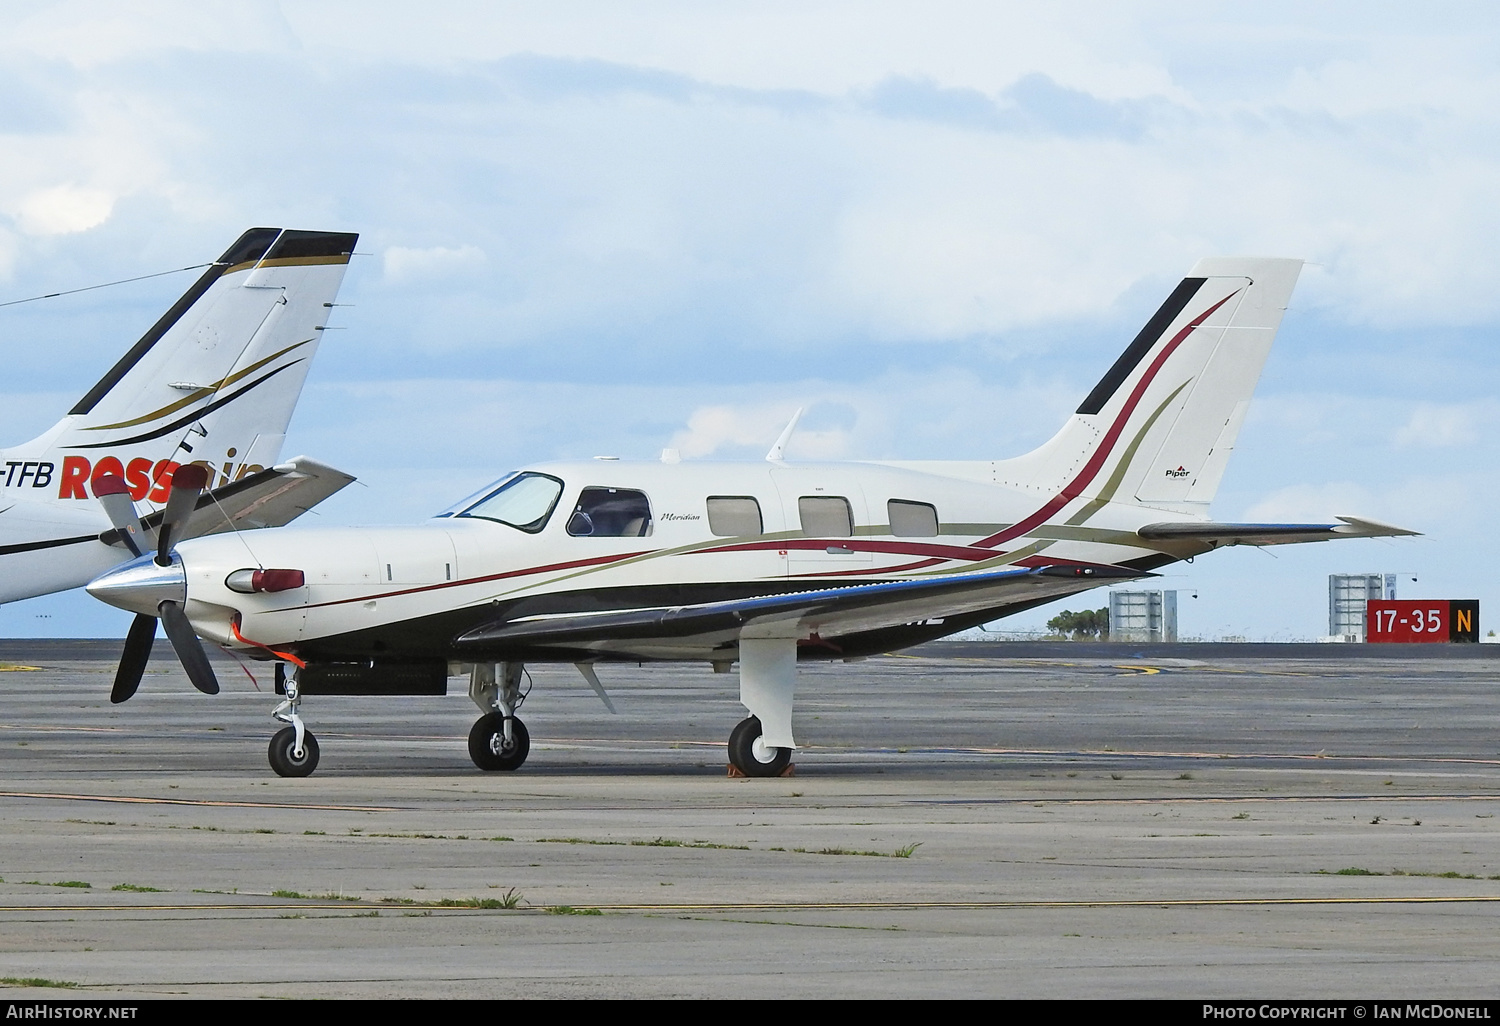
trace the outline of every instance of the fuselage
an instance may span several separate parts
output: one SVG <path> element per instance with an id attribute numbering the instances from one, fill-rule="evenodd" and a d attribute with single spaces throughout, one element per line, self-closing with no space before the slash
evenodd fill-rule
<path id="1" fill-rule="evenodd" d="M 34 442 L 0 452 L 0 604 L 80 587 L 129 556 L 122 546 L 105 544 L 99 537 L 113 526 L 91 489 L 100 474 L 113 474 L 126 482 L 141 514 L 148 514 L 165 502 L 171 473 L 179 464 L 145 445 L 89 452 L 61 451 L 53 438 L 66 426 L 66 421 Z M 264 469 L 260 465 L 231 459 L 218 466 L 205 462 L 214 486 L 221 486 Z"/>
<path id="2" fill-rule="evenodd" d="M 875 463 L 663 462 L 592 460 L 529 466 L 435 519 L 411 527 L 289 528 L 242 537 L 220 536 L 188 540 L 177 548 L 187 575 L 187 613 L 202 636 L 234 647 L 291 647 L 307 659 L 458 657 L 452 639 L 493 618 L 683 605 L 824 587 L 956 574 L 1009 566 L 1110 565 L 1146 570 L 1174 558 L 1133 534 L 1144 521 L 1173 519 L 1172 511 L 1077 499 L 1030 528 L 1023 523 L 1049 499 L 1041 492 L 992 483 L 1001 463 L 898 465 Z M 225 584 L 229 573 L 253 567 L 304 570 L 305 586 L 275 593 L 241 594 Z M 593 653 L 604 658 L 698 658 L 692 645 L 623 643 Z M 946 622 L 938 609 L 930 619 L 897 633 L 916 642 L 1014 611 L 1004 608 Z M 535 493 L 507 506 L 485 498 L 508 480 L 511 491 Z"/>
<path id="3" fill-rule="evenodd" d="M 54 461 L 25 457 L 32 454 L 20 451 L 0 451 L 0 604 L 81 586 L 118 563 L 129 554 L 99 541 L 99 535 L 111 526 L 100 505 L 94 500 L 68 502 L 57 499 L 59 479 Z"/>

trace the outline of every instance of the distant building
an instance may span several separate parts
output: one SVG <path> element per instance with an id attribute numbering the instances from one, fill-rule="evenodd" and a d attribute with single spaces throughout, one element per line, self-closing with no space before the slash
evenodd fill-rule
<path id="1" fill-rule="evenodd" d="M 1396 599 L 1396 574 L 1329 575 L 1329 640 L 1355 642 L 1364 642 L 1366 635 L 1366 604 L 1368 600 Z"/>
<path id="2" fill-rule="evenodd" d="M 1113 641 L 1152 642 L 1174 642 L 1178 640 L 1177 591 L 1121 591 L 1110 591 L 1109 622 L 1109 639 Z"/>

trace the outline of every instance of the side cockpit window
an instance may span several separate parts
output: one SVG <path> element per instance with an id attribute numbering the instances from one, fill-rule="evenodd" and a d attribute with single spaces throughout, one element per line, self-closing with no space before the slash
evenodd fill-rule
<path id="1" fill-rule="evenodd" d="M 713 535 L 733 537 L 757 536 L 763 533 L 763 526 L 761 512 L 757 499 L 747 496 L 709 496 L 707 500 L 707 511 L 710 530 Z"/>
<path id="2" fill-rule="evenodd" d="M 502 480 L 499 485 L 481 494 L 479 501 L 465 504 L 454 513 L 446 512 L 442 516 L 470 517 L 491 520 L 530 533 L 540 532 L 545 526 L 562 492 L 563 484 L 559 479 L 546 475 L 534 473 L 519 473 Z"/>
<path id="3" fill-rule="evenodd" d="M 567 534 L 578 537 L 644 537 L 652 534 L 652 518 L 649 501 L 644 493 L 634 490 L 603 487 L 587 487 L 582 490 L 575 508 L 567 523 Z"/>
<path id="4" fill-rule="evenodd" d="M 899 537 L 935 537 L 939 534 L 937 513 L 934 506 L 924 503 L 906 500 L 893 499 L 888 501 L 888 512 L 892 535 Z"/>

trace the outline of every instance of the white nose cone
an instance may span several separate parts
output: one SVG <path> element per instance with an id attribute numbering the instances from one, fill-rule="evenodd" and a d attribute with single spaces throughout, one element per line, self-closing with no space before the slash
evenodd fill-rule
<path id="1" fill-rule="evenodd" d="M 87 585 L 86 590 L 95 597 L 113 606 L 129 611 L 154 616 L 159 615 L 160 602 L 173 601 L 180 606 L 186 602 L 186 574 L 182 563 L 174 556 L 171 564 L 167 566 L 158 565 L 152 556 L 143 556 L 100 575 Z"/>

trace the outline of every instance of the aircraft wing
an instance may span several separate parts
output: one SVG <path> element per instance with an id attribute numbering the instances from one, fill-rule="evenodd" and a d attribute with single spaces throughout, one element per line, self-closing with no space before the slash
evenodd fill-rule
<path id="1" fill-rule="evenodd" d="M 1153 575 L 1120 567 L 1067 565 L 1004 569 L 956 576 L 845 586 L 692 605 L 526 616 L 494 621 L 458 637 L 459 647 L 559 647 L 622 651 L 641 651 L 640 643 L 695 639 L 695 647 L 731 643 L 739 637 L 802 635 L 836 636 L 1017 604 L 1029 604 L 1082 591 L 1113 580 L 1132 579 Z"/>
<path id="2" fill-rule="evenodd" d="M 1421 533 L 1368 519 L 1338 516 L 1339 524 L 1274 524 L 1199 522 L 1158 523 L 1141 527 L 1136 534 L 1148 541 L 1175 541 L 1196 542 L 1211 549 L 1235 545 L 1262 546 L 1331 540 L 1339 538 L 1412 536 Z"/>
<path id="3" fill-rule="evenodd" d="M 354 481 L 355 477 L 304 456 L 299 456 L 200 495 L 183 537 L 194 537 L 239 529 L 283 526 Z M 160 510 L 140 518 L 142 525 L 153 534 L 162 521 Z M 107 544 L 119 543 L 119 533 L 112 529 L 99 536 Z"/>

